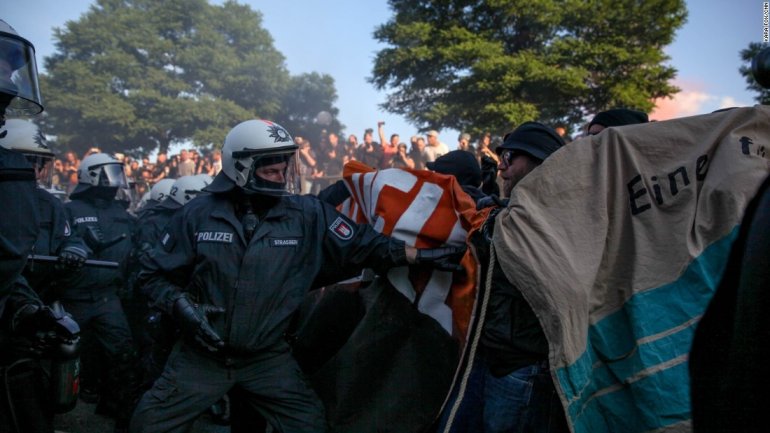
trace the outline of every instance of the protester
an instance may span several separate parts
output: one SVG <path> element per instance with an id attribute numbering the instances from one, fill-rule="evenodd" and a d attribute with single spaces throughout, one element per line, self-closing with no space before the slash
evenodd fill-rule
<path id="1" fill-rule="evenodd" d="M 397 151 L 391 158 L 389 165 L 390 168 L 402 168 L 415 169 L 415 163 L 413 159 L 408 155 L 407 151 L 407 147 L 405 143 L 399 143 L 397 146 Z"/>
<path id="2" fill-rule="evenodd" d="M 380 140 L 382 152 L 382 160 L 377 168 L 383 169 L 391 167 L 391 162 L 393 158 L 398 152 L 398 145 L 400 141 L 400 135 L 395 133 L 391 134 L 389 141 L 386 141 L 384 130 L 385 121 L 380 121 L 377 123 L 378 127 L 378 133 Z"/>
<path id="3" fill-rule="evenodd" d="M 431 130 L 426 134 L 428 139 L 425 149 L 426 158 L 426 162 L 430 162 L 435 161 L 439 157 L 449 152 L 448 146 L 444 143 L 439 140 L 439 133 L 435 130 Z"/>
<path id="4" fill-rule="evenodd" d="M 294 186 L 294 158 L 297 147 L 286 130 L 271 121 L 251 120 L 237 125 L 226 135 L 223 151 L 223 171 L 207 189 L 211 194 L 197 198 L 172 217 L 159 245 L 143 258 L 140 279 L 154 306 L 174 317 L 185 338 L 176 345 L 160 378 L 142 398 L 130 423 L 133 432 L 183 431 L 204 411 L 237 384 L 251 407 L 258 408 L 271 426 L 282 431 L 326 431 L 324 409 L 313 390 L 307 385 L 283 337 L 292 314 L 300 304 L 305 293 L 313 286 L 336 281 L 355 275 L 366 266 L 382 272 L 391 267 L 408 263 L 423 263 L 439 267 L 456 268 L 461 250 L 450 247 L 420 251 L 375 232 L 371 227 L 354 223 L 314 197 L 286 194 Z"/>
<path id="5" fill-rule="evenodd" d="M 487 316 L 483 328 L 481 342 L 487 368 L 484 380 L 484 404 L 483 417 L 484 431 L 489 433 L 519 430 L 541 432 L 569 432 L 565 416 L 549 371 L 548 360 L 548 343 L 539 322 L 528 303 L 521 295 L 517 288 L 509 283 L 498 263 L 494 268 Z M 564 140 L 552 129 L 537 122 L 525 122 L 504 138 L 503 144 L 496 149 L 501 161 L 499 168 L 503 182 L 503 195 L 508 198 L 515 185 L 519 182 L 554 152 L 564 145 Z"/>
<path id="6" fill-rule="evenodd" d="M 356 159 L 373 168 L 378 168 L 382 158 L 382 150 L 380 145 L 376 142 L 372 141 L 373 130 L 371 128 L 367 128 L 364 133 L 363 143 L 360 146 Z"/>
<path id="7" fill-rule="evenodd" d="M 458 149 L 450 152 L 440 157 L 435 161 L 427 163 L 427 169 L 440 173 L 454 176 L 465 192 L 473 198 L 474 202 L 477 202 L 486 195 L 478 188 L 482 185 L 482 173 L 478 163 L 473 155 L 467 151 Z"/>
<path id="8" fill-rule="evenodd" d="M 196 174 L 196 165 L 191 157 L 190 152 L 186 149 L 182 149 L 178 155 L 178 159 L 176 177 L 189 176 Z"/>
<path id="9" fill-rule="evenodd" d="M 156 157 L 156 161 L 154 165 L 154 169 L 152 173 L 152 177 L 151 181 L 153 184 L 156 183 L 162 179 L 168 177 L 172 177 L 170 164 L 168 160 L 167 154 L 164 152 L 159 152 Z"/>
<path id="10" fill-rule="evenodd" d="M 560 433 L 569 431 L 560 401 L 551 377 L 548 362 L 548 343 L 538 320 L 518 289 L 509 282 L 498 262 L 490 257 L 490 246 L 493 235 L 494 219 L 499 209 L 493 209 L 483 228 L 471 237 L 482 267 L 482 283 L 485 287 L 490 264 L 494 262 L 488 303 L 481 333 L 481 346 L 467 372 L 468 380 L 465 393 L 457 398 L 442 415 L 440 432 L 449 424 L 452 432 L 482 432 L 489 433 L 518 431 Z M 553 129 L 537 122 L 525 122 L 505 137 L 503 144 L 496 149 L 501 161 L 499 169 L 504 180 L 503 193 L 507 198 L 517 184 L 554 152 L 564 145 L 564 141 Z"/>
<path id="11" fill-rule="evenodd" d="M 425 151 L 425 141 L 423 137 L 416 137 L 409 150 L 408 156 L 413 160 L 415 169 L 420 170 L 425 169 L 425 165 L 427 161 Z"/>
<path id="12" fill-rule="evenodd" d="M 470 142 L 471 138 L 470 134 L 466 133 L 461 133 L 458 137 L 458 142 L 457 149 L 469 152 L 474 155 L 476 154 L 476 150 Z"/>
<path id="13" fill-rule="evenodd" d="M 326 137 L 325 143 L 317 159 L 320 167 L 319 170 L 323 173 L 323 177 L 317 179 L 316 183 L 319 189 L 323 189 L 340 179 L 342 175 L 344 160 L 344 151 L 342 146 L 339 142 L 339 136 L 333 132 L 329 132 Z"/>

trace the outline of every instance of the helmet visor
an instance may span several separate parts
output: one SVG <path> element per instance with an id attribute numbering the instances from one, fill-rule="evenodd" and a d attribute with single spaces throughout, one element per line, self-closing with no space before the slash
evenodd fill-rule
<path id="1" fill-rule="evenodd" d="M 128 188 L 128 182 L 121 164 L 107 164 L 100 167 L 99 180 L 98 186 L 125 188 Z"/>
<path id="2" fill-rule="evenodd" d="M 53 169 L 53 156 L 49 155 L 35 154 L 28 153 L 24 155 L 28 162 L 31 164 L 35 171 L 37 183 L 39 186 L 45 189 L 51 189 L 52 185 Z"/>
<path id="3" fill-rule="evenodd" d="M 34 48 L 31 43 L 20 37 L 6 33 L 0 32 L 0 92 L 2 100 L 9 104 L 5 109 L 7 116 L 33 116 L 43 111 L 43 106 L 39 88 L 38 77 Z"/>
<path id="4" fill-rule="evenodd" d="M 287 151 L 253 154 L 249 157 L 237 160 L 242 167 L 248 167 L 247 183 L 243 186 L 245 191 L 273 196 L 280 196 L 298 194 L 300 190 L 299 165 L 294 150 Z"/>

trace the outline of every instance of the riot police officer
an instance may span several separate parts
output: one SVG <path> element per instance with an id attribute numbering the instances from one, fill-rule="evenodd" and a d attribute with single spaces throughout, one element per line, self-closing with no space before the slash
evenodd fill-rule
<path id="1" fill-rule="evenodd" d="M 284 432 L 326 432 L 325 410 L 290 353 L 284 334 L 292 316 L 309 289 L 356 275 L 366 266 L 382 272 L 394 266 L 418 262 L 455 270 L 463 251 L 452 247 L 421 251 L 380 234 L 368 225 L 358 225 L 315 197 L 290 194 L 299 190 L 295 156 L 297 147 L 286 129 L 268 120 L 252 120 L 240 123 L 229 132 L 223 146 L 223 170 L 206 189 L 210 194 L 198 197 L 173 216 L 158 244 L 149 254 L 142 256 L 140 279 L 153 304 L 175 318 L 184 338 L 175 346 L 161 376 L 140 401 L 130 424 L 133 432 L 184 432 L 199 415 L 234 387 L 241 389 L 249 407 L 256 408 L 274 429 Z"/>
<path id="2" fill-rule="evenodd" d="M 122 400 L 130 400 L 139 381 L 137 360 L 130 327 L 119 296 L 130 291 L 125 285 L 127 274 L 127 262 L 132 250 L 132 238 L 135 227 L 134 218 L 126 211 L 125 206 L 115 199 L 118 189 L 126 187 L 127 182 L 121 162 L 104 153 L 96 153 L 88 156 L 81 161 L 78 171 L 78 184 L 70 195 L 71 201 L 65 204 L 68 220 L 74 232 L 85 240 L 92 252 L 89 258 L 120 263 L 120 269 L 84 268 L 67 276 L 60 298 L 65 307 L 85 330 L 90 330 L 107 357 L 106 383 L 100 387 L 98 411 L 115 416 L 117 431 L 127 426 L 131 404 Z M 97 366 L 84 363 L 84 375 Z"/>
<path id="3" fill-rule="evenodd" d="M 32 121 L 20 119 L 9 119 L 6 123 L 7 133 L 0 141 L 0 145 L 23 154 L 34 169 L 38 186 L 34 191 L 39 222 L 40 232 L 33 247 L 31 259 L 26 268 L 24 275 L 32 288 L 43 298 L 55 299 L 55 284 L 60 274 L 68 269 L 79 269 L 88 257 L 88 248 L 79 237 L 73 236 L 61 201 L 48 191 L 51 187 L 53 153 L 48 147 L 44 135 Z M 35 260 L 35 255 L 45 257 L 58 256 L 58 263 L 43 262 Z"/>
<path id="4" fill-rule="evenodd" d="M 36 203 L 35 171 L 22 154 L 8 149 L 13 135 L 6 126 L 6 114 L 17 116 L 31 116 L 43 111 L 37 80 L 34 47 L 5 22 L 0 19 L 0 200 L 3 204 L 0 213 L 0 343 L 3 349 L 0 353 L 0 431 L 20 433 L 29 431 L 53 433 L 52 412 L 41 400 L 39 390 L 47 386 L 36 357 L 45 353 L 62 338 L 73 337 L 79 327 L 60 309 L 54 310 L 44 305 L 37 294 L 27 284 L 22 275 L 29 253 L 33 251 L 40 227 Z"/>

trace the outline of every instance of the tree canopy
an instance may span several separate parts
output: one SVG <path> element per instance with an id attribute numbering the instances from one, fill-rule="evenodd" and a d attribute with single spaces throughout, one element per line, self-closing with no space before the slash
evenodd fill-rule
<path id="1" fill-rule="evenodd" d="M 262 26 L 262 15 L 248 6 L 230 0 L 219 6 L 211 5 L 205 0 L 96 0 L 87 13 L 55 32 L 57 53 L 45 59 L 47 73 L 41 80 L 48 114 L 43 121 L 45 131 L 57 137 L 57 145 L 81 152 L 90 146 L 98 146 L 104 151 L 136 153 L 158 149 L 165 151 L 170 145 L 189 141 L 198 146 L 220 145 L 230 128 L 240 121 L 257 117 L 290 122 L 292 127 L 300 129 L 313 126 L 305 110 L 296 103 L 295 86 L 311 89 L 304 92 L 307 97 L 314 97 L 313 109 L 337 112 L 333 105 L 337 97 L 333 79 L 326 75 L 313 74 L 291 77 L 284 64 L 284 56 L 274 48 L 272 36 Z"/>
<path id="2" fill-rule="evenodd" d="M 747 85 L 746 89 L 756 93 L 754 100 L 760 104 L 766 105 L 770 104 L 770 89 L 763 88 L 755 79 L 753 75 L 751 66 L 754 58 L 767 45 L 759 42 L 751 42 L 748 47 L 740 52 L 740 56 L 743 64 L 739 69 L 740 74 L 745 78 Z"/>
<path id="3" fill-rule="evenodd" d="M 476 133 L 486 130 L 503 131 L 530 119 L 553 124 L 575 125 L 596 112 L 617 107 L 633 108 L 648 112 L 654 108 L 654 99 L 674 95 L 679 89 L 669 83 L 677 71 L 665 63 L 668 59 L 663 50 L 673 39 L 675 31 L 686 21 L 684 0 L 389 0 L 395 16 L 375 30 L 375 38 L 389 46 L 377 52 L 371 81 L 377 88 L 390 90 L 383 109 L 403 115 L 421 130 L 447 127 Z"/>

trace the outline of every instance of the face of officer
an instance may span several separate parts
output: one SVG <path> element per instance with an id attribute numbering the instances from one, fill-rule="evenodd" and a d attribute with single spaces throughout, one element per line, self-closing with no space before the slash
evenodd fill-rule
<path id="1" fill-rule="evenodd" d="M 272 164 L 259 167 L 254 170 L 254 174 L 259 177 L 263 179 L 271 182 L 280 183 L 285 183 L 286 181 L 285 173 L 288 165 L 287 162 L 281 162 Z"/>

